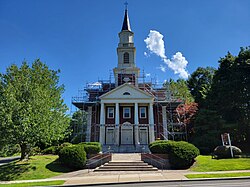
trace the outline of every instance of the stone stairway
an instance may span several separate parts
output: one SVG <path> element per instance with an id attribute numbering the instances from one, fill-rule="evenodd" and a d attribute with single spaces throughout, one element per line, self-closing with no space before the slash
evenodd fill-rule
<path id="1" fill-rule="evenodd" d="M 157 171 L 158 169 L 147 163 L 143 163 L 145 162 L 141 161 L 141 157 L 140 154 L 136 153 L 132 154 L 127 154 L 123 153 L 125 154 L 112 154 L 112 160 L 109 162 L 99 167 L 94 170 L 96 172 L 117 171 Z"/>
<path id="2" fill-rule="evenodd" d="M 150 152 L 148 146 L 146 145 L 136 145 L 138 146 L 130 145 L 118 145 L 120 146 L 114 145 L 103 145 L 102 148 L 102 152 L 104 153 L 108 152 L 115 153 L 143 153 L 141 152 L 146 153 Z"/>

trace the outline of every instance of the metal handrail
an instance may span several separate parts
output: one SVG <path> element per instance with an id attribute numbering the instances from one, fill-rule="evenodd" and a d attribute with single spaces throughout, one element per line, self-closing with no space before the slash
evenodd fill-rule
<path id="1" fill-rule="evenodd" d="M 90 165 L 95 164 L 93 163 L 97 163 L 101 161 L 101 166 L 102 164 L 102 160 L 111 156 L 111 153 L 107 153 L 109 154 L 103 157 L 102 156 L 102 154 L 100 159 L 99 157 L 99 159 L 92 161 L 94 162 L 87 163 L 86 165 L 88 168 L 88 172 L 89 174 Z M 90 161 L 100 156 L 100 155 L 97 155 L 88 160 L 89 161 Z"/>
<path id="2" fill-rule="evenodd" d="M 156 159 L 149 156 L 148 155 L 147 153 L 142 153 L 140 154 L 145 156 L 143 157 L 146 157 L 150 159 L 151 163 L 152 166 L 152 160 L 153 160 L 161 165 L 162 169 L 163 172 L 164 163 L 160 161 L 156 160 Z M 152 154 L 150 154 L 150 155 L 160 159 L 162 159 L 162 158 Z"/>

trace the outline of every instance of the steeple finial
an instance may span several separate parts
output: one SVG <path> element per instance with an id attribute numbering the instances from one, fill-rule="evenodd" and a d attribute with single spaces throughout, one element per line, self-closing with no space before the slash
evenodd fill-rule
<path id="1" fill-rule="evenodd" d="M 128 13 L 128 5 L 127 1 L 124 3 L 125 7 L 125 12 L 123 24 L 122 29 L 122 31 L 126 30 L 131 31 L 129 20 Z"/>
<path id="2" fill-rule="evenodd" d="M 128 4 L 127 0 L 124 4 L 125 6 L 125 10 L 128 10 Z"/>

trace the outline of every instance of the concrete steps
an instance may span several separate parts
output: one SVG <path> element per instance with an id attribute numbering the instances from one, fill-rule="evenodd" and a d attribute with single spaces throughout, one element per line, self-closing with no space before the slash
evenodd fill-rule
<path id="1" fill-rule="evenodd" d="M 143 162 L 143 161 L 111 161 L 95 169 L 94 172 L 98 172 L 117 171 L 157 171 L 158 169 L 154 167 L 153 166 Z"/>
<path id="2" fill-rule="evenodd" d="M 118 145 L 120 146 L 114 145 L 103 145 L 102 148 L 102 152 L 120 153 L 148 153 L 149 151 L 148 145 L 136 145 L 138 146 L 130 145 Z"/>

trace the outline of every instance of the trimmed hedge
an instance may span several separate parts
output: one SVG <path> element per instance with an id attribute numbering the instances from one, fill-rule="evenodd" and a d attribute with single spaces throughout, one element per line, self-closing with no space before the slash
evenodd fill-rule
<path id="1" fill-rule="evenodd" d="M 91 154 L 98 154 L 101 150 L 101 148 L 97 146 L 93 145 L 83 145 L 85 150 L 88 155 Z"/>
<path id="2" fill-rule="evenodd" d="M 51 154 L 58 155 L 61 149 L 65 147 L 72 146 L 72 144 L 67 142 L 62 143 L 61 145 L 57 146 L 52 146 L 47 148 L 42 151 L 43 154 Z"/>
<path id="3" fill-rule="evenodd" d="M 173 143 L 175 142 L 173 141 L 169 141 L 163 140 L 165 141 L 160 141 L 152 142 L 149 146 L 150 151 L 154 154 L 169 154 Z"/>
<path id="4" fill-rule="evenodd" d="M 62 164 L 70 168 L 75 169 L 80 169 L 84 168 L 84 167 L 86 163 L 87 158 L 86 157 L 86 153 L 83 146 L 77 145 L 73 145 L 75 146 L 69 146 L 62 148 L 59 152 L 59 160 L 61 163 Z"/>
<path id="5" fill-rule="evenodd" d="M 220 159 L 221 158 L 231 158 L 231 155 L 230 146 L 217 146 L 214 150 L 213 154 L 214 154 L 216 158 Z M 234 157 L 239 157 L 242 153 L 241 149 L 237 148 L 239 147 L 233 146 L 232 145 L 232 149 Z"/>
<path id="6" fill-rule="evenodd" d="M 199 149 L 192 144 L 182 141 L 177 142 L 173 143 L 170 151 L 169 160 L 171 167 L 175 169 L 186 169 L 190 167 L 194 162 L 196 157 L 200 154 Z"/>
<path id="7" fill-rule="evenodd" d="M 185 169 L 190 167 L 194 162 L 196 157 L 200 154 L 199 149 L 194 146 L 194 145 L 187 142 L 181 141 L 178 142 L 174 141 L 160 140 L 162 141 L 158 141 L 152 142 L 149 146 L 149 150 L 150 148 L 151 153 L 156 154 L 169 154 L 169 161 L 172 168 L 177 169 Z"/>
<path id="8" fill-rule="evenodd" d="M 170 141 L 168 140 L 159 140 L 152 142 L 149 144 L 149 148 L 154 145 L 161 144 L 162 143 L 166 143 Z"/>
<path id="9" fill-rule="evenodd" d="M 59 151 L 59 147 L 57 146 L 52 146 L 50 147 L 49 147 L 43 150 L 42 153 L 45 154 L 51 154 L 55 155 L 58 154 Z"/>
<path id="10" fill-rule="evenodd" d="M 101 144 L 98 142 L 83 142 L 79 144 L 89 145 L 93 145 L 101 147 Z"/>
<path id="11" fill-rule="evenodd" d="M 79 144 L 77 144 L 83 146 L 87 154 L 87 155 L 94 154 L 98 154 L 101 150 L 101 144 L 98 142 L 83 142 Z"/>

